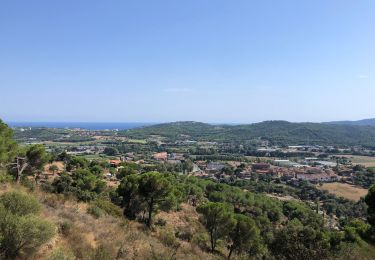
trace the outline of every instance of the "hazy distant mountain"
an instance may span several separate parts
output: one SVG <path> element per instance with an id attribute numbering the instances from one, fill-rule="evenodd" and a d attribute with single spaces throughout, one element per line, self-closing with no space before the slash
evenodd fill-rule
<path id="1" fill-rule="evenodd" d="M 373 119 L 366 119 L 354 121 L 337 121 L 327 122 L 325 123 L 331 124 L 348 125 L 366 126 L 375 126 L 375 118 L 371 118 Z"/>
<path id="2" fill-rule="evenodd" d="M 258 139 L 268 140 L 272 143 L 281 145 L 302 144 L 340 145 L 362 145 L 375 146 L 375 126 L 319 123 L 292 123 L 284 121 L 266 121 L 260 123 L 245 125 L 213 125 L 196 122 L 178 122 L 155 125 L 132 130 L 122 131 L 118 134 L 134 138 L 146 138 L 152 135 L 157 135 L 166 137 L 172 139 L 190 138 L 194 140 L 198 140 L 228 142 L 245 142 L 249 140 Z"/>

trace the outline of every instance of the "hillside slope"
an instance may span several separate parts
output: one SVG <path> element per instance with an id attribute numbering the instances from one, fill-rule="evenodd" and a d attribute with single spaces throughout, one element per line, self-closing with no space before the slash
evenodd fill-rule
<path id="1" fill-rule="evenodd" d="M 293 123 L 285 121 L 267 121 L 259 123 L 246 125 L 220 125 L 218 126 L 195 122 L 179 122 L 162 124 L 136 129 L 120 132 L 121 135 L 127 136 L 133 138 L 145 138 L 151 135 L 158 135 L 173 139 L 190 138 L 198 140 L 231 142 L 230 141 L 243 141 L 260 138 L 267 140 L 275 144 L 287 145 L 285 144 L 299 144 L 340 145 L 360 145 L 375 146 L 375 127 L 371 126 L 338 125 L 332 124 L 308 123 Z"/>
<path id="2" fill-rule="evenodd" d="M 354 121 L 337 121 L 327 122 L 327 124 L 347 125 L 367 126 L 375 126 L 375 118 L 370 118 L 372 119 L 366 119 Z"/>
<path id="3" fill-rule="evenodd" d="M 161 213 L 156 217 L 166 221 L 165 226 L 156 226 L 153 231 L 149 230 L 141 223 L 126 220 L 122 216 L 116 217 L 106 214 L 99 217 L 95 217 L 88 213 L 89 203 L 77 202 L 75 199 L 44 192 L 37 188 L 33 192 L 24 187 L 11 184 L 2 184 L 0 195 L 10 191 L 19 191 L 26 192 L 38 199 L 42 207 L 42 218 L 49 221 L 56 227 L 56 235 L 36 252 L 26 259 L 126 259 L 215 259 L 215 256 L 200 249 L 194 242 L 190 243 L 175 237 L 175 233 L 183 231 L 195 234 L 204 229 L 198 219 L 198 215 L 191 205 L 183 204 L 179 212 Z"/>

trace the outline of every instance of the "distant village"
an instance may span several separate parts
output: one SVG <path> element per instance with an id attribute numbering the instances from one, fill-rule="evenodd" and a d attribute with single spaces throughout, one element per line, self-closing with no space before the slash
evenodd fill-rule
<path id="1" fill-rule="evenodd" d="M 23 142 L 32 143 L 44 143 L 50 151 L 65 152 L 71 156 L 82 156 L 89 160 L 99 159 L 106 160 L 113 170 L 105 172 L 106 178 L 114 183 L 118 183 L 115 173 L 121 170 L 126 163 L 134 163 L 151 169 L 156 165 L 168 167 L 180 174 L 185 174 L 224 183 L 229 183 L 241 180 L 255 180 L 259 178 L 266 178 L 277 179 L 290 184 L 306 181 L 313 183 L 342 182 L 351 183 L 354 164 L 346 157 L 340 155 L 352 154 L 367 155 L 373 152 L 363 147 L 343 147 L 308 145 L 293 145 L 285 147 L 272 146 L 267 140 L 254 140 L 256 145 L 252 144 L 250 155 L 240 156 L 234 153 L 237 149 L 241 149 L 247 144 L 241 144 L 233 148 L 233 144 L 191 140 L 188 136 L 181 136 L 176 140 L 172 141 L 159 136 L 150 136 L 144 140 L 133 140 L 123 136 L 119 136 L 117 131 L 110 130 L 94 131 L 79 129 L 65 129 L 65 133 L 53 141 L 34 138 L 24 138 Z M 33 130 L 30 128 L 18 128 L 18 132 L 22 135 Z M 208 156 L 204 154 L 210 152 L 214 155 Z M 68 142 L 72 136 L 74 141 Z M 197 153 L 202 150 L 202 155 Z"/>

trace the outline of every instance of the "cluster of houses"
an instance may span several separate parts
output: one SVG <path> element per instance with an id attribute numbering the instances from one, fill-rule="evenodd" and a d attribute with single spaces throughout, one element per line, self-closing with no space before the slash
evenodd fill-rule
<path id="1" fill-rule="evenodd" d="M 276 160 L 271 163 L 262 162 L 245 165 L 241 167 L 234 167 L 234 172 L 229 174 L 222 170 L 228 165 L 218 162 L 213 162 L 207 163 L 204 161 L 196 161 L 195 164 L 202 170 L 191 173 L 197 177 L 223 181 L 234 178 L 238 179 L 249 180 L 260 175 L 265 175 L 277 178 L 281 178 L 287 181 L 306 180 L 314 183 L 339 181 L 341 179 L 342 171 L 335 172 L 332 167 L 328 167 L 325 165 L 313 166 L 296 164 L 280 165 L 280 161 Z M 349 175 L 349 168 L 344 172 Z"/>

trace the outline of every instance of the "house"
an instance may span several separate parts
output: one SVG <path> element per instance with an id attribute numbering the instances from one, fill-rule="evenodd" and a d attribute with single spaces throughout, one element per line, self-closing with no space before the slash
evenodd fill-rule
<path id="1" fill-rule="evenodd" d="M 206 171 L 209 172 L 220 172 L 225 166 L 225 165 L 220 163 L 214 162 L 207 164 Z"/>
<path id="2" fill-rule="evenodd" d="M 168 155 L 167 152 L 159 152 L 161 153 L 157 153 L 153 154 L 153 158 L 156 160 L 162 161 L 166 161 L 168 159 Z"/>
<path id="3" fill-rule="evenodd" d="M 121 161 L 122 160 L 109 160 L 109 163 L 111 167 L 116 167 L 116 168 L 120 165 Z"/>
<path id="4" fill-rule="evenodd" d="M 255 171 L 257 174 L 262 174 L 260 175 L 264 174 L 262 175 L 267 174 L 273 173 L 272 172 L 272 171 L 268 169 L 269 170 L 265 170 L 259 169 Z"/>
<path id="5" fill-rule="evenodd" d="M 302 174 L 297 174 L 297 179 L 310 181 L 311 182 L 333 182 L 338 180 L 339 179 L 337 175 L 333 173 L 321 172 L 323 173 L 313 174 L 304 173 Z"/>
<path id="6" fill-rule="evenodd" d="M 169 155 L 169 159 L 172 160 L 176 160 L 183 161 L 185 159 L 183 154 L 181 153 L 173 153 Z"/>

